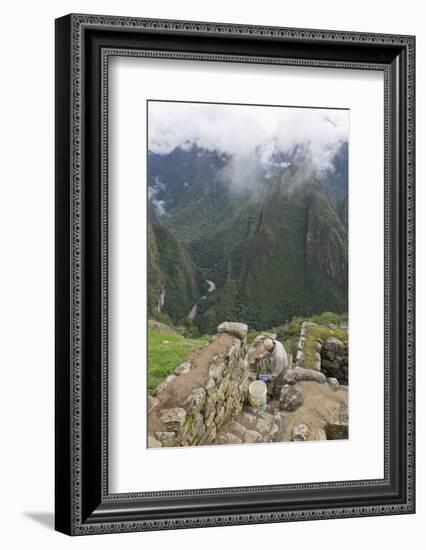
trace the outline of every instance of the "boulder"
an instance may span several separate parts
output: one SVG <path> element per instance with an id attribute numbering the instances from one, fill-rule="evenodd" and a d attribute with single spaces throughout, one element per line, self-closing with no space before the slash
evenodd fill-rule
<path id="1" fill-rule="evenodd" d="M 328 359 L 323 358 L 321 362 L 321 366 L 324 371 L 325 372 L 326 372 L 329 377 L 335 377 L 331 375 L 337 375 L 338 377 L 341 366 L 339 362 L 335 360 L 332 361 Z"/>
<path id="2" fill-rule="evenodd" d="M 217 412 L 215 420 L 215 423 L 217 427 L 220 427 L 225 419 L 225 407 L 223 406 L 217 408 Z"/>
<path id="3" fill-rule="evenodd" d="M 191 362 L 188 361 L 181 364 L 177 367 L 176 366 L 175 373 L 177 375 L 184 374 L 188 373 L 191 369 L 192 365 L 191 366 Z"/>
<path id="4" fill-rule="evenodd" d="M 218 443 L 221 444 L 241 444 L 243 441 L 238 437 L 231 433 L 227 432 L 218 436 Z"/>
<path id="5" fill-rule="evenodd" d="M 327 436 L 325 430 L 321 428 L 319 428 L 316 433 L 313 439 L 316 440 L 327 440 Z"/>
<path id="6" fill-rule="evenodd" d="M 195 426 L 194 435 L 192 441 L 192 443 L 197 443 L 197 444 L 202 440 L 206 433 L 206 428 L 202 419 L 200 423 L 199 421 Z"/>
<path id="7" fill-rule="evenodd" d="M 212 391 L 216 389 L 216 385 L 215 380 L 211 377 L 209 377 L 205 385 L 205 389 L 208 395 L 209 395 L 213 392 Z"/>
<path id="8" fill-rule="evenodd" d="M 344 345 L 342 341 L 335 337 L 328 337 L 323 346 L 323 351 L 324 355 L 330 359 L 334 359 L 335 357 L 343 355 L 344 351 Z"/>
<path id="9" fill-rule="evenodd" d="M 173 375 L 170 375 L 152 391 L 152 395 L 155 396 L 159 395 L 160 393 L 166 389 L 170 383 L 171 382 L 176 378 L 176 375 L 172 374 Z"/>
<path id="10" fill-rule="evenodd" d="M 286 372 L 283 379 L 284 384 L 288 385 L 292 385 L 296 384 L 297 380 L 296 379 L 296 368 L 299 368 L 297 367 L 293 368 L 295 369 L 291 369 Z"/>
<path id="11" fill-rule="evenodd" d="M 227 430 L 235 435 L 241 439 L 243 440 L 246 429 L 239 423 L 235 421 L 231 421 L 226 427 Z"/>
<path id="12" fill-rule="evenodd" d="M 157 448 L 162 447 L 161 442 L 152 436 L 149 435 L 148 438 L 148 448 Z"/>
<path id="13" fill-rule="evenodd" d="M 160 403 L 159 399 L 156 398 L 151 396 L 148 396 L 148 412 L 152 412 L 154 408 L 156 408 Z"/>
<path id="14" fill-rule="evenodd" d="M 321 350 L 321 369 L 326 375 L 328 377 L 336 378 L 340 383 L 346 385 L 348 382 L 348 346 L 336 337 L 329 337 L 324 343 Z"/>
<path id="15" fill-rule="evenodd" d="M 326 379 L 326 380 L 328 384 L 333 391 L 337 391 L 339 388 L 339 382 L 336 378 L 330 377 Z"/>
<path id="16" fill-rule="evenodd" d="M 217 431 L 216 430 L 216 425 L 213 423 L 210 427 L 206 432 L 202 440 L 201 439 L 201 444 L 206 445 L 210 445 L 216 438 Z"/>
<path id="17" fill-rule="evenodd" d="M 309 437 L 310 433 L 310 431 L 307 425 L 302 423 L 298 423 L 300 424 L 295 425 L 292 430 L 292 441 L 307 441 Z"/>
<path id="18" fill-rule="evenodd" d="M 155 435 L 156 439 L 160 441 L 163 447 L 172 447 L 177 446 L 177 440 L 175 432 L 161 432 L 157 431 L 159 432 L 155 432 Z"/>
<path id="19" fill-rule="evenodd" d="M 288 416 L 283 412 L 278 412 L 274 417 L 274 424 L 278 427 L 280 431 L 283 431 L 287 429 L 288 423 Z"/>
<path id="20" fill-rule="evenodd" d="M 200 387 L 194 389 L 184 402 L 184 406 L 187 410 L 192 412 L 201 410 L 206 401 L 206 392 L 204 388 Z"/>
<path id="21" fill-rule="evenodd" d="M 325 430 L 327 435 L 327 439 L 331 440 L 346 439 L 348 438 L 348 409 L 346 404 L 342 404 L 338 416 L 334 422 L 330 422 L 326 425 Z"/>
<path id="22" fill-rule="evenodd" d="M 169 431 L 175 431 L 179 430 L 184 423 L 186 418 L 186 411 L 182 408 L 175 407 L 177 408 L 164 409 L 160 411 L 159 416 L 162 423 L 166 425 Z"/>
<path id="23" fill-rule="evenodd" d="M 260 418 L 259 418 L 256 424 L 255 429 L 257 431 L 262 435 L 266 437 L 269 433 L 271 429 L 272 424 Z"/>
<path id="24" fill-rule="evenodd" d="M 267 436 L 267 440 L 268 442 L 272 442 L 276 440 L 275 439 L 279 431 L 279 429 L 277 425 L 275 424 L 273 424 Z"/>
<path id="25" fill-rule="evenodd" d="M 221 383 L 223 374 L 226 366 L 224 362 L 220 362 L 218 363 L 212 362 L 212 363 L 209 367 L 209 376 L 213 378 L 214 381 Z"/>
<path id="26" fill-rule="evenodd" d="M 231 335 L 236 336 L 240 339 L 244 339 L 247 334 L 248 330 L 248 326 L 244 323 L 232 322 L 222 322 L 218 327 L 218 333 L 226 333 Z"/>
<path id="27" fill-rule="evenodd" d="M 241 415 L 241 421 L 245 427 L 249 429 L 254 428 L 254 425 L 255 427 L 257 421 L 256 416 L 247 412 L 242 412 Z"/>
<path id="28" fill-rule="evenodd" d="M 270 413 L 263 411 L 262 411 L 259 413 L 259 417 L 264 420 L 271 425 L 274 421 L 274 415 Z"/>
<path id="29" fill-rule="evenodd" d="M 259 432 L 258 432 L 254 430 L 246 430 L 244 437 L 244 442 L 247 443 L 259 443 L 263 442 L 263 439 Z"/>
<path id="30" fill-rule="evenodd" d="M 300 381 L 314 381 L 320 383 L 324 383 L 326 380 L 326 376 L 321 372 L 311 369 L 307 369 L 300 367 L 296 367 L 288 371 L 287 372 L 284 377 L 284 384 L 294 384 Z"/>
<path id="31" fill-rule="evenodd" d="M 290 412 L 294 411 L 302 405 L 304 401 L 303 395 L 301 391 L 295 387 L 286 385 L 282 389 L 280 397 L 280 409 Z"/>
<path id="32" fill-rule="evenodd" d="M 208 428 L 213 422 L 215 418 L 216 414 L 216 410 L 215 408 L 211 408 L 208 414 L 204 416 L 205 420 L 204 422 L 206 427 Z"/>

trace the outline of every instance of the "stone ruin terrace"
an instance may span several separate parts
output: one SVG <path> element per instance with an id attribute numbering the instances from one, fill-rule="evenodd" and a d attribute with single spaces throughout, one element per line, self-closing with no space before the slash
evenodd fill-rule
<path id="1" fill-rule="evenodd" d="M 249 348 L 246 343 L 247 326 L 241 323 L 225 322 L 218 326 L 218 334 L 182 364 L 156 388 L 148 399 L 148 446 L 152 448 L 198 445 L 210 445 L 340 439 L 348 438 L 348 388 L 335 377 L 326 377 L 321 367 L 323 361 L 328 373 L 332 370 L 342 375 L 341 381 L 347 381 L 347 350 L 342 352 L 342 343 L 331 338 L 325 342 L 315 341 L 317 360 L 312 368 L 305 368 L 303 363 L 305 339 L 312 323 L 302 323 L 295 368 L 290 368 L 282 380 L 282 388 L 279 399 L 271 400 L 261 412 L 250 406 L 248 399 L 248 387 L 259 372 L 266 373 L 270 367 L 268 355 L 263 353 L 263 340 L 271 335 L 258 336 Z"/>

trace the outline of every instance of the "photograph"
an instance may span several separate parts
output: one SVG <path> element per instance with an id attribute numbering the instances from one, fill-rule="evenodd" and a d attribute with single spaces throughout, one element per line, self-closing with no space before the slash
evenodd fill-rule
<path id="1" fill-rule="evenodd" d="M 149 99 L 147 103 L 146 191 L 147 195 L 147 354 L 147 403 L 147 448 L 152 448 L 339 440 L 349 438 L 349 344 L 348 287 L 349 233 L 348 215 L 349 183 L 350 109 L 316 106 L 231 104 Z M 362 400 L 362 395 L 351 395 L 351 399 Z"/>
<path id="2" fill-rule="evenodd" d="M 55 316 L 55 431 L 51 430 L 52 409 L 46 415 L 56 456 L 41 462 L 49 476 L 55 470 L 55 530 L 70 536 L 121 534 L 125 546 L 131 532 L 173 531 L 173 542 L 188 530 L 191 541 L 205 528 L 244 526 L 267 523 L 250 543 L 255 546 L 277 538 L 281 523 L 300 547 L 300 534 L 314 544 L 328 519 L 339 545 L 359 546 L 355 528 L 348 537 L 349 518 L 355 518 L 390 547 L 402 546 L 416 510 L 415 371 L 416 50 L 416 31 L 422 32 L 419 18 L 403 12 L 384 21 L 382 9 L 357 10 L 340 14 L 311 2 L 308 23 L 299 5 L 280 10 L 243 11 L 250 23 L 235 18 L 222 24 L 215 4 L 213 22 L 174 4 L 155 15 L 85 14 L 59 9 L 55 22 L 55 203 Z M 37 162 L 13 159 L 9 180 L 22 208 L 52 228 L 30 198 L 41 193 L 33 174 Z M 45 404 L 32 380 L 42 380 L 30 357 L 27 371 L 6 369 L 24 379 L 25 397 Z M 29 167 L 28 198 L 14 182 L 17 168 Z M 18 227 L 15 234 L 38 240 L 31 250 L 39 266 L 39 234 Z M 38 158 L 45 157 L 46 139 L 29 139 L 31 152 L 42 144 Z M 28 87 L 28 71 L 7 71 Z M 32 256 L 15 252 L 26 274 Z M 28 316 L 28 300 L 21 300 L 26 312 L 17 316 L 19 328 Z M 33 125 L 53 137 L 51 124 Z M 31 448 L 31 441 L 22 437 L 23 454 Z M 44 285 L 52 286 L 44 268 L 40 270 Z M 51 33 L 42 25 L 48 45 L 52 50 Z M 22 349 L 38 350 L 14 344 L 12 358 Z M 3 270 L 19 282 L 17 270 Z M 45 51 L 40 66 L 53 60 Z M 30 417 L 23 413 L 21 434 Z M 207 537 L 214 548 L 224 544 Z M 40 439 L 39 425 L 31 431 Z M 33 513 L 28 505 L 25 522 Z"/>

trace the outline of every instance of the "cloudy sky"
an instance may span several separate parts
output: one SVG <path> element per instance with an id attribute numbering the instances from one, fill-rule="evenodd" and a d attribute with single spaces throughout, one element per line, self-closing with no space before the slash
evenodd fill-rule
<path id="1" fill-rule="evenodd" d="M 269 162 L 274 153 L 291 151 L 296 145 L 303 145 L 309 154 L 313 166 L 320 172 L 329 169 L 337 150 L 342 143 L 348 141 L 349 131 L 349 111 L 343 110 L 257 106 L 168 102 L 150 101 L 148 109 L 149 148 L 153 153 L 167 154 L 177 147 L 190 147 L 194 144 L 202 148 L 229 154 L 240 160 L 251 158 L 256 153 L 261 162 Z"/>

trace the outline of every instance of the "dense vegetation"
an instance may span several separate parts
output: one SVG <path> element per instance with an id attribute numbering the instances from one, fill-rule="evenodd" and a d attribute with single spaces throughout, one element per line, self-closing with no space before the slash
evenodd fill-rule
<path id="1" fill-rule="evenodd" d="M 281 169 L 269 178 L 259 172 L 255 191 L 246 188 L 232 189 L 222 174 L 229 160 L 226 156 L 194 147 L 188 150 L 178 148 L 166 155 L 149 154 L 149 183 L 157 198 L 164 202 L 165 212 L 162 216 L 150 206 L 151 229 L 148 233 L 148 311 L 153 318 L 161 315 L 156 306 L 160 287 L 165 289 L 165 301 L 161 314 L 167 314 L 174 323 L 188 315 L 193 305 L 198 302 L 192 335 L 212 333 L 222 320 L 236 320 L 247 323 L 252 329 L 279 326 L 296 316 L 307 317 L 331 309 L 338 312 L 347 312 L 347 144 L 343 144 L 335 160 L 335 169 L 319 180 L 302 164 L 295 162 L 288 168 Z M 206 293 L 205 279 L 213 280 L 217 289 L 201 300 Z"/>
<path id="2" fill-rule="evenodd" d="M 157 223 L 150 222 L 148 226 L 148 309 L 151 316 L 157 317 L 159 313 L 166 313 L 173 322 L 186 316 L 201 294 L 205 292 L 206 286 L 204 279 L 199 269 L 198 270 L 185 248 L 167 228 Z M 157 302 L 162 291 L 165 291 L 164 307 L 158 312 Z"/>
<path id="3" fill-rule="evenodd" d="M 325 190 L 317 180 L 313 179 L 304 186 L 289 192 L 279 179 L 272 183 L 259 216 L 257 226 L 247 240 L 240 245 L 238 263 L 217 294 L 203 305 L 202 315 L 196 321 L 202 332 L 207 331 L 224 319 L 235 318 L 258 329 L 278 324 L 297 315 L 306 316 L 329 309 L 342 312 L 347 310 L 347 234 Z"/>

